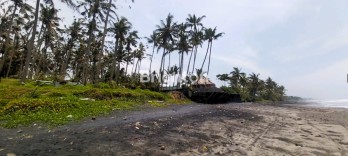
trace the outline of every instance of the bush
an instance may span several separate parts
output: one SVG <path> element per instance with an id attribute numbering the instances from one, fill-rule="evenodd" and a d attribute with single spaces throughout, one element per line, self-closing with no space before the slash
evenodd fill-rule
<path id="1" fill-rule="evenodd" d="M 41 110 L 45 110 L 55 112 L 60 112 L 65 111 L 71 108 L 74 108 L 79 107 L 79 100 L 75 98 L 76 99 L 52 98 L 35 99 L 29 98 L 21 98 L 23 99 L 14 100 L 10 102 L 6 105 L 2 111 L 2 112 L 6 114 L 16 112 L 35 112 Z"/>

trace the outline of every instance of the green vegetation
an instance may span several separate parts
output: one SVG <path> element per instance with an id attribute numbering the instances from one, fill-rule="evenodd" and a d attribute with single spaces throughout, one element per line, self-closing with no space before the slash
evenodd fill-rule
<path id="1" fill-rule="evenodd" d="M 254 101 L 265 103 L 273 102 L 278 101 L 283 101 L 284 99 L 285 91 L 285 87 L 281 85 L 279 85 L 269 77 L 265 80 L 261 80 L 259 77 L 259 74 L 251 73 L 248 78 L 245 73 L 241 72 L 241 69 L 240 69 L 236 67 L 232 68 L 235 69 L 229 74 L 221 74 L 217 75 L 217 78 L 222 81 L 228 82 L 230 86 L 222 86 L 221 88 L 226 91 L 232 93 L 236 93 L 240 94 L 243 101 L 249 101 L 256 102 Z"/>
<path id="2" fill-rule="evenodd" d="M 68 78 L 72 81 L 81 83 L 85 85 L 90 84 L 96 85 L 101 82 L 113 82 L 117 85 L 122 86 L 129 85 L 129 88 L 139 86 L 138 82 L 140 74 L 140 70 L 145 68 L 150 69 L 145 73 L 155 75 L 155 82 L 142 88 L 155 90 L 159 88 L 162 82 L 158 82 L 159 78 L 176 76 L 181 76 L 185 74 L 193 74 L 197 71 L 208 74 L 211 61 L 213 43 L 224 35 L 215 28 L 205 27 L 203 23 L 204 16 L 189 15 L 185 21 L 179 22 L 175 21 L 173 15 L 169 13 L 165 19 L 160 21 L 158 25 L 154 25 L 154 30 L 152 34 L 145 38 L 139 35 L 138 31 L 133 28 L 131 21 L 117 13 L 117 6 L 123 3 L 134 2 L 133 0 L 126 2 L 121 2 L 114 0 L 82 0 L 78 1 L 66 0 L 61 1 L 67 8 L 76 11 L 75 19 L 69 23 L 59 16 L 60 9 L 56 7 L 56 1 L 50 0 L 35 0 L 35 5 L 25 0 L 6 0 L 0 3 L 0 78 L 17 78 L 24 82 L 32 80 L 47 80 L 61 82 Z M 205 56 L 200 65 L 197 58 L 199 51 Z M 158 61 L 160 66 L 155 69 L 152 65 L 153 61 Z M 184 82 L 173 82 L 174 86 L 181 86 Z M 144 59 L 150 59 L 150 64 L 142 64 Z M 153 60 L 154 55 L 160 55 L 158 60 Z"/>
<path id="3" fill-rule="evenodd" d="M 71 121 L 80 120 L 87 117 L 96 116 L 106 114 L 114 110 L 130 110 L 139 109 L 143 107 L 164 107 L 171 103 L 185 103 L 189 101 L 185 100 L 175 99 L 168 94 L 139 89 L 115 88 L 110 87 L 110 85 L 105 83 L 100 83 L 94 87 L 90 85 L 84 86 L 63 85 L 56 87 L 50 85 L 38 86 L 36 82 L 32 82 L 22 85 L 15 79 L 3 79 L 0 85 L 0 124 L 1 126 L 10 128 L 20 126 L 27 126 L 33 123 L 44 123 L 53 126 L 64 124 Z"/>

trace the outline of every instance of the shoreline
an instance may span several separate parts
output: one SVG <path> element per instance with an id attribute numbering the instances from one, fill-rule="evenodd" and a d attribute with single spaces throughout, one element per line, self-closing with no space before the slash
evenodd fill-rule
<path id="1" fill-rule="evenodd" d="M 242 104 L 231 104 L 210 105 L 202 104 L 179 105 L 162 108 L 113 114 L 93 120 L 87 120 L 62 126 L 49 130 L 44 128 L 34 127 L 15 129 L 0 129 L 0 155 L 11 153 L 18 155 L 110 155 L 116 154 L 121 155 L 275 155 L 347 155 L 348 149 L 348 110 L 333 108 L 310 108 L 297 105 L 286 105 Z"/>

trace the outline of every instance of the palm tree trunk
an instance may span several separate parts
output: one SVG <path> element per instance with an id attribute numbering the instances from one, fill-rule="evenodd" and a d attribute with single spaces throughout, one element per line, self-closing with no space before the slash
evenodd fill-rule
<path id="1" fill-rule="evenodd" d="M 136 68 L 135 65 L 136 66 L 135 62 L 136 64 L 135 59 L 135 54 L 133 52 L 133 64 L 131 72 L 134 73 L 133 70 L 137 70 L 136 69 Z M 135 67 L 135 69 L 133 68 Z"/>
<path id="2" fill-rule="evenodd" d="M 210 47 L 210 51 L 208 63 L 208 67 L 207 76 L 209 73 L 210 67 L 211 57 L 212 47 L 212 43 L 211 41 Z"/>
<path id="3" fill-rule="evenodd" d="M 115 72 L 116 65 L 117 59 L 116 61 L 117 57 L 117 53 L 118 47 L 119 38 L 116 38 L 115 45 L 114 53 L 113 57 L 112 62 L 110 73 L 110 79 L 109 79 L 110 81 L 114 80 Z"/>
<path id="4" fill-rule="evenodd" d="M 127 61 L 126 65 L 125 74 L 124 75 L 126 76 L 128 71 L 129 61 Z"/>
<path id="5" fill-rule="evenodd" d="M 208 54 L 209 53 L 210 43 L 211 42 L 208 42 L 208 46 L 207 49 L 204 60 L 200 69 L 201 69 L 202 73 L 203 72 L 203 68 Z"/>
<path id="6" fill-rule="evenodd" d="M 163 80 L 163 72 L 164 60 L 165 52 L 165 48 L 163 48 L 163 55 L 162 53 L 161 63 L 159 71 L 160 76 L 160 80 L 163 82 L 162 78 Z"/>
<path id="7" fill-rule="evenodd" d="M 194 53 L 194 58 L 192 70 L 192 75 L 194 73 L 195 67 L 196 59 L 198 48 L 196 45 Z"/>
<path id="8" fill-rule="evenodd" d="M 188 64 L 187 69 L 187 76 L 189 74 L 191 61 L 192 57 L 192 56 L 194 52 L 195 47 L 193 47 L 193 50 L 191 52 Z"/>
<path id="9" fill-rule="evenodd" d="M 169 52 L 169 56 L 168 67 L 168 71 L 170 69 L 171 59 L 171 52 Z"/>
<path id="10" fill-rule="evenodd" d="M 113 0 L 109 0 L 108 6 L 108 10 L 106 16 L 106 18 L 104 22 L 104 27 L 102 39 L 101 46 L 101 51 L 99 53 L 98 58 L 97 71 L 96 75 L 97 75 L 99 79 L 99 74 L 101 78 L 103 77 L 102 74 L 103 76 L 102 69 L 102 60 L 104 49 L 105 39 L 107 34 L 107 30 L 109 19 L 111 9 L 112 1 Z"/>
<path id="11" fill-rule="evenodd" d="M 96 24 L 96 12 L 93 12 L 92 18 L 92 22 L 91 20 L 89 28 L 88 33 L 87 52 L 88 50 L 87 55 L 94 55 L 92 49 L 91 51 L 92 46 L 91 48 L 92 43 L 94 40 L 94 31 Z M 92 83 L 95 84 L 96 82 L 95 83 L 96 71 L 95 62 L 93 59 L 93 65 L 92 70 L 90 74 L 91 75 Z M 95 3 L 96 4 L 100 3 L 99 2 L 99 0 L 96 0 Z M 92 58 L 94 58 L 97 56 L 92 56 Z M 85 77 L 87 75 L 86 73 Z M 83 83 L 86 84 L 86 82 Z M 85 66 L 83 67 L 86 68 Z M 84 70 L 87 71 L 86 69 Z"/>
<path id="12" fill-rule="evenodd" d="M 140 59 L 139 61 L 138 70 L 138 74 L 140 74 L 141 61 Z"/>
<path id="13" fill-rule="evenodd" d="M 155 46 L 153 46 L 153 49 L 150 62 L 149 75 L 151 75 L 152 69 L 152 63 L 155 49 Z"/>
<path id="14" fill-rule="evenodd" d="M 13 40 L 14 50 L 11 51 L 10 56 L 10 60 L 8 65 L 8 69 L 6 73 L 6 78 L 10 77 L 9 76 L 9 72 L 10 74 L 12 64 L 13 58 L 14 53 L 16 52 L 18 48 L 17 43 L 18 45 L 18 40 L 20 39 L 17 39 L 19 35 L 18 36 L 18 31 L 16 34 L 15 32 L 14 42 Z"/>
<path id="15" fill-rule="evenodd" d="M 25 62 L 25 64 L 21 78 L 21 82 L 25 82 L 26 78 L 28 74 L 29 66 L 30 61 L 31 63 L 31 57 L 35 39 L 37 26 L 38 22 L 39 14 L 40 4 L 40 0 L 37 0 L 36 2 L 35 17 L 34 24 L 33 28 L 32 35 L 28 44 L 27 45 L 27 54 Z"/>
<path id="16" fill-rule="evenodd" d="M 11 18 L 9 23 L 9 27 L 6 33 L 6 38 L 5 42 L 4 47 L 3 49 L 5 50 L 2 56 L 2 59 L 0 61 L 0 77 L 2 77 L 1 73 L 2 73 L 5 62 L 6 59 L 9 51 L 8 48 L 10 40 L 10 32 L 12 32 L 12 26 L 15 14 L 18 8 L 18 7 L 15 3 L 14 9 L 12 13 Z"/>

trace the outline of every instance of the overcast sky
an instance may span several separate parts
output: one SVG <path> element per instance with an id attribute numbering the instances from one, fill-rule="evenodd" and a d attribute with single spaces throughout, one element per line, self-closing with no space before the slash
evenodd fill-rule
<path id="1" fill-rule="evenodd" d="M 133 24 L 134 29 L 139 31 L 140 36 L 149 36 L 162 19 L 164 20 L 169 13 L 173 14 L 176 21 L 183 23 L 189 14 L 205 15 L 203 22 L 206 27 L 217 27 L 218 31 L 225 33 L 224 37 L 213 42 L 213 49 L 210 79 L 216 82 L 216 75 L 231 72 L 233 67 L 238 67 L 247 73 L 260 73 L 261 78 L 271 77 L 277 82 L 285 86 L 289 95 L 296 95 L 301 97 L 323 99 L 348 98 L 348 85 L 347 81 L 348 67 L 348 1 L 344 0 L 213 0 L 135 0 L 135 4 L 127 3 L 123 0 L 119 0 L 119 5 L 118 15 L 127 17 Z M 70 24 L 73 14 L 70 10 L 58 5 L 63 8 L 61 14 L 65 19 L 66 24 Z M 206 46 L 199 50 L 200 54 L 198 64 L 202 63 Z M 159 67 L 159 56 L 156 56 L 155 68 Z M 149 61 L 145 60 L 142 70 L 146 70 Z M 150 47 L 148 53 L 152 52 Z"/>

